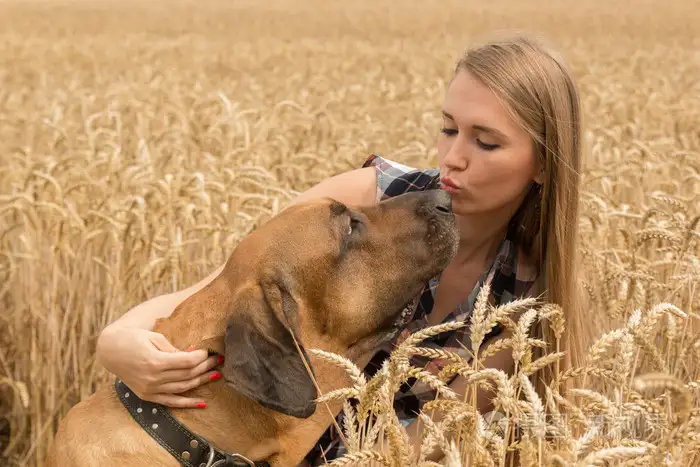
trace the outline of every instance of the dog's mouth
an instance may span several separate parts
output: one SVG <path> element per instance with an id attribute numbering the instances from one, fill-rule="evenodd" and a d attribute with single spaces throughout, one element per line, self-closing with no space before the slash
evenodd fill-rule
<path id="1" fill-rule="evenodd" d="M 416 295 L 407 303 L 403 307 L 393 320 L 389 322 L 388 326 L 384 326 L 379 333 L 381 342 L 384 343 L 394 340 L 406 327 L 412 318 L 420 297 L 419 295 Z"/>
<path id="2" fill-rule="evenodd" d="M 375 333 L 357 342 L 350 347 L 347 354 L 352 358 L 370 352 L 375 352 L 381 346 L 396 339 L 410 321 L 412 317 L 420 296 L 416 295 L 407 303 L 404 306 L 399 313 L 390 315 L 396 317 L 388 321 L 387 325 L 383 326 Z"/>
<path id="3" fill-rule="evenodd" d="M 410 320 L 417 305 L 420 298 L 420 296 L 416 295 L 404 306 L 402 310 L 396 318 L 391 325 L 391 330 L 396 332 L 397 334 L 403 330 Z"/>

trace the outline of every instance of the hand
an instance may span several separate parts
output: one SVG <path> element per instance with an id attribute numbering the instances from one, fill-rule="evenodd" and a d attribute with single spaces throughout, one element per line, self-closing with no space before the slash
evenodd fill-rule
<path id="1" fill-rule="evenodd" d="M 137 328 L 125 327 L 118 327 L 104 331 L 98 344 L 98 357 L 105 368 L 123 381 L 136 395 L 142 399 L 172 407 L 206 407 L 205 401 L 184 397 L 179 394 L 221 377 L 221 372 L 211 370 L 223 361 L 223 357 L 214 356 L 209 357 L 207 351 L 200 349 L 189 352 L 176 349 L 162 334 Z"/>

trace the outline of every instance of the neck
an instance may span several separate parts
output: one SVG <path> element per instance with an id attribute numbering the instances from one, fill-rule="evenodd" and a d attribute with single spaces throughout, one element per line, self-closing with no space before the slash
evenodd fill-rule
<path id="1" fill-rule="evenodd" d="M 279 422 L 262 408 L 230 388 L 222 380 L 203 386 L 187 393 L 188 397 L 200 398 L 208 403 L 205 409 L 171 409 L 173 416 L 190 430 L 207 439 L 211 444 L 224 451 L 240 454 L 254 461 L 269 460 L 279 453 L 281 448 L 275 435 L 280 429 Z"/>
<path id="2" fill-rule="evenodd" d="M 460 241 L 458 250 L 453 263 L 457 265 L 473 264 L 474 261 L 484 262 L 496 254 L 498 248 L 507 233 L 507 219 L 503 220 L 497 216 L 489 215 L 457 215 L 457 222 L 460 232 Z"/>
<path id="3" fill-rule="evenodd" d="M 235 383 L 222 380 L 206 383 L 182 395 L 206 401 L 207 408 L 171 409 L 173 416 L 190 430 L 205 438 L 219 449 L 232 453 L 237 453 L 255 461 L 267 460 L 272 467 L 297 465 L 313 447 L 333 421 L 342 408 L 342 402 L 318 403 L 316 410 L 310 417 L 303 419 L 290 416 L 263 407 L 255 401 L 236 391 Z M 221 330 L 225 328 L 226 322 L 222 314 L 215 312 L 224 305 L 200 304 L 204 300 L 214 298 L 226 303 L 231 292 L 224 281 L 215 280 L 208 288 L 209 295 L 201 293 L 180 304 L 170 317 L 157 321 L 153 331 L 162 333 L 177 348 L 188 348 L 192 345 L 212 349 L 220 353 L 224 352 Z M 347 373 L 336 365 L 311 356 L 310 360 L 321 394 L 326 394 L 332 390 L 352 385 Z M 343 355 L 342 349 L 330 348 L 323 342 L 309 341 L 309 348 L 319 348 Z M 193 325 L 193 316 L 197 316 L 197 325 Z"/>
<path id="4" fill-rule="evenodd" d="M 202 386 L 185 394 L 188 397 L 200 398 L 207 401 L 207 407 L 203 409 L 172 409 L 173 416 L 192 431 L 205 438 L 219 449 L 232 453 L 238 453 L 254 461 L 267 460 L 272 467 L 298 465 L 332 423 L 333 418 L 329 412 L 337 415 L 343 407 L 340 403 L 319 404 L 313 415 L 305 419 L 301 419 L 289 416 L 264 408 L 252 400 L 238 393 L 222 379 Z M 336 366 L 319 361 L 311 356 L 311 362 L 314 368 L 323 395 L 334 389 L 351 385 L 344 371 Z M 333 385 L 325 386 L 320 381 L 333 381 Z"/>
<path id="5" fill-rule="evenodd" d="M 231 385 L 222 379 L 201 386 L 182 395 L 206 401 L 207 407 L 203 409 L 181 408 L 171 408 L 172 416 L 193 432 L 207 439 L 211 444 L 224 451 L 242 455 L 253 461 L 266 461 L 273 467 L 298 465 L 332 423 L 334 418 L 342 408 L 342 402 L 319 403 L 313 415 L 304 419 L 289 416 L 263 407 L 254 401 L 236 391 L 235 382 Z M 334 389 L 352 386 L 344 370 L 335 365 L 310 357 L 321 393 L 326 394 Z"/>

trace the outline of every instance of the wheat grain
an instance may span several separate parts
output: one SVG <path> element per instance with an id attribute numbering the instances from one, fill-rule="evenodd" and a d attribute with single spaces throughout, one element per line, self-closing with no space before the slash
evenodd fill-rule
<path id="1" fill-rule="evenodd" d="M 692 397 L 690 393 L 678 379 L 664 373 L 650 373 L 639 376 L 632 382 L 632 386 L 638 391 L 650 391 L 658 389 L 669 389 L 674 393 L 678 418 L 683 419 L 690 415 L 690 410 L 692 401 Z"/>
<path id="2" fill-rule="evenodd" d="M 320 359 L 342 367 L 351 378 L 354 387 L 357 391 L 361 391 L 365 389 L 367 382 L 364 374 L 357 365 L 348 359 L 339 355 L 319 349 L 315 349 L 311 348 L 306 351 L 310 356 L 314 356 Z"/>
<path id="3" fill-rule="evenodd" d="M 580 465 L 603 465 L 607 462 L 628 459 L 632 457 L 639 457 L 643 455 L 648 451 L 648 447 L 616 447 L 612 448 L 609 448 L 594 452 L 589 455 L 581 461 Z"/>
<path id="4" fill-rule="evenodd" d="M 596 463 L 630 465 L 699 464 L 700 298 L 700 212 L 700 120 L 698 36 L 693 1 L 672 2 L 663 6 L 644 0 L 618 15 L 599 15 L 603 1 L 480 5 L 445 0 L 439 9 L 417 3 L 358 0 L 340 7 L 317 1 L 274 0 L 235 8 L 206 0 L 169 2 L 167 17 L 158 3 L 102 1 L 98 10 L 78 0 L 48 2 L 1 2 L 4 70 L 0 70 L 0 333 L 0 432 L 4 465 L 40 467 L 58 417 L 110 376 L 92 358 L 98 331 L 140 301 L 189 286 L 220 265 L 241 239 L 279 211 L 299 193 L 328 176 L 359 166 L 371 151 L 415 167 L 437 167 L 440 106 L 454 62 L 453 44 L 469 45 L 478 33 L 517 24 L 549 35 L 569 60 L 580 87 L 584 118 L 580 218 L 580 281 L 588 302 L 583 319 L 601 323 L 583 366 L 558 371 L 568 310 L 529 297 L 494 307 L 480 293 L 475 311 L 465 321 L 413 334 L 372 379 L 340 357 L 324 353 L 311 355 L 346 371 L 352 386 L 323 397 L 358 400 L 356 407 L 343 403 L 345 439 L 350 447 L 346 464 L 413 465 L 405 430 L 393 412 L 393 393 L 413 375 L 440 389 L 440 397 L 423 407 L 424 417 L 443 416 L 435 425 L 448 442 L 444 458 L 417 465 L 508 465 L 507 457 L 518 453 L 522 465 Z M 458 374 L 468 396 L 482 389 L 501 418 L 493 428 L 484 425 L 470 398 L 444 399 L 445 383 Z M 452 352 L 420 346 L 422 339 L 467 325 L 473 351 Z M 526 430 L 524 440 L 516 435 L 541 408 L 546 403 L 545 433 L 541 441 Z M 514 354 L 518 363 L 511 373 L 483 367 L 488 356 Z M 408 364 L 412 355 L 448 362 L 435 377 Z M 521 378 L 539 379 L 543 369 L 557 376 L 536 399 Z M 484 338 L 497 323 L 514 335 L 485 343 Z M 552 328 L 553 343 L 529 334 L 531 325 Z M 565 398 L 560 387 L 581 377 L 582 385 Z M 373 451 L 376 439 L 388 442 L 387 451 Z"/>
<path id="5" fill-rule="evenodd" d="M 386 459 L 386 457 L 375 451 L 370 450 L 366 451 L 362 451 L 348 454 L 338 459 L 332 461 L 329 465 L 333 466 L 360 465 L 370 462 L 380 462 L 382 465 L 389 466 L 393 465 Z"/>

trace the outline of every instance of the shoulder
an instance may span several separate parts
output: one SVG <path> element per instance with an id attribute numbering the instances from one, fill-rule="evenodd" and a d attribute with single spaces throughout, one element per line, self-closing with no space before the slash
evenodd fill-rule
<path id="1" fill-rule="evenodd" d="M 287 207 L 314 199 L 323 198 L 331 198 L 341 202 L 353 205 L 370 205 L 376 203 L 375 198 L 377 183 L 377 177 L 373 168 L 369 167 L 362 167 L 339 173 L 322 180 L 315 185 L 300 194 L 287 205 Z"/>
<path id="2" fill-rule="evenodd" d="M 376 154 L 371 154 L 362 165 L 362 168 L 374 167 L 376 175 L 376 200 L 378 201 L 412 191 L 422 191 L 430 187 L 436 177 L 439 173 L 439 169 L 420 169 L 408 166 L 392 160 L 384 158 Z"/>
<path id="3" fill-rule="evenodd" d="M 357 205 L 369 205 L 379 201 L 411 191 L 419 191 L 427 189 L 439 171 L 435 169 L 422 170 L 410 167 L 388 159 L 372 154 L 360 167 L 337 174 L 320 182 L 296 197 L 288 206 L 316 198 L 329 197 L 345 203 Z"/>

